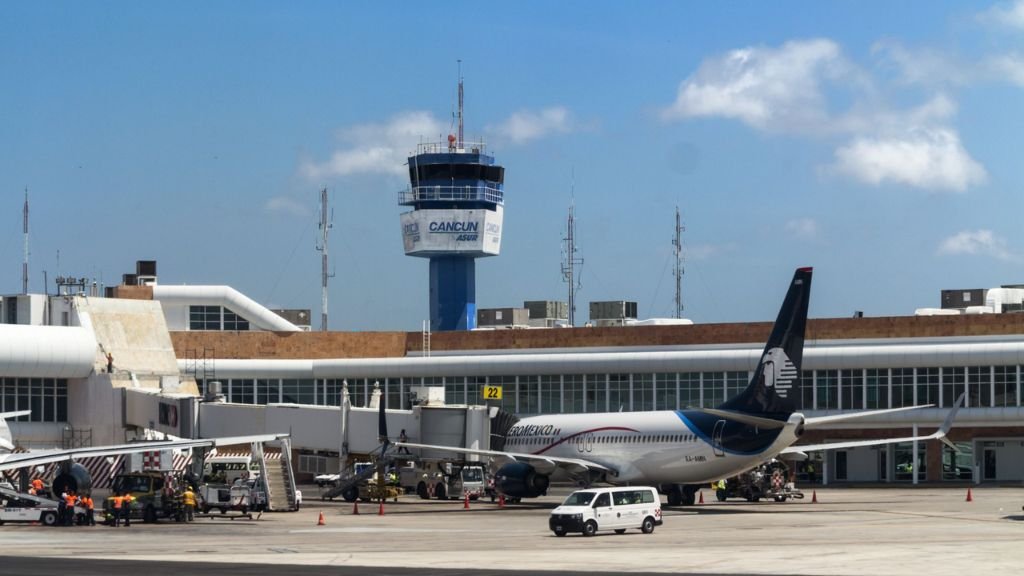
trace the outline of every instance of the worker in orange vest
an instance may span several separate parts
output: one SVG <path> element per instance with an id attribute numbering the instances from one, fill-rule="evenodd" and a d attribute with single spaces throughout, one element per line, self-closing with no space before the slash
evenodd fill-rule
<path id="1" fill-rule="evenodd" d="M 122 508 L 123 518 L 125 522 L 125 527 L 130 527 L 131 506 L 135 499 L 129 491 L 125 491 L 123 495 L 123 503 Z"/>
<path id="2" fill-rule="evenodd" d="M 111 515 L 111 526 L 115 527 L 119 526 L 122 514 L 122 510 L 124 499 L 119 493 L 115 492 L 114 495 L 110 498 L 113 508 Z"/>
<path id="3" fill-rule="evenodd" d="M 73 490 L 68 490 L 65 495 L 65 513 L 64 524 L 68 526 L 74 525 L 75 515 L 75 505 L 77 497 Z"/>
<path id="4" fill-rule="evenodd" d="M 81 499 L 82 504 L 86 510 L 84 524 L 91 526 L 95 526 L 94 511 L 94 502 L 91 496 L 87 495 Z"/>
<path id="5" fill-rule="evenodd" d="M 31 482 L 31 487 L 35 490 L 34 494 L 41 496 L 44 489 L 43 481 L 39 478 L 34 478 Z"/>

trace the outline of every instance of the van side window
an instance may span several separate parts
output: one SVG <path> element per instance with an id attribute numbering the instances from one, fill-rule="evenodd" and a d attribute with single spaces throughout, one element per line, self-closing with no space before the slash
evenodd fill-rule
<path id="1" fill-rule="evenodd" d="M 593 507 L 607 507 L 611 506 L 610 498 L 608 493 L 602 493 L 597 496 L 594 502 Z"/>
<path id="2" fill-rule="evenodd" d="M 630 496 L 631 492 L 615 492 L 613 500 L 616 506 L 620 506 L 630 504 L 632 503 Z"/>

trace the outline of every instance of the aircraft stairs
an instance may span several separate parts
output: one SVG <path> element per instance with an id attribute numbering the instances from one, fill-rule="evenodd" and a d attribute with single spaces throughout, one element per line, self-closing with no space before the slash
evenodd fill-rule
<path id="1" fill-rule="evenodd" d="M 280 439 L 281 456 L 279 461 L 269 464 L 264 455 L 262 444 L 254 443 L 252 453 L 257 456 L 264 477 L 267 496 L 268 507 L 270 511 L 297 511 L 299 507 L 296 496 L 296 484 L 291 459 L 291 453 L 290 438 Z"/>
<path id="2" fill-rule="evenodd" d="M 321 495 L 321 499 L 332 499 L 342 495 L 350 489 L 371 478 L 377 471 L 377 466 L 368 466 L 358 473 L 354 473 L 341 477 L 335 481 L 334 485 L 326 489 Z M 384 460 L 386 468 L 390 464 L 393 459 L 391 455 L 387 455 Z"/>

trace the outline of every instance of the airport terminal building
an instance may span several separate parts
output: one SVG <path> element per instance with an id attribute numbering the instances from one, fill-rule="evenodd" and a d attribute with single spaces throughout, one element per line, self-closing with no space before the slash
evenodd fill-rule
<path id="1" fill-rule="evenodd" d="M 353 406 L 365 406 L 377 385 L 389 410 L 409 410 L 417 387 L 443 387 L 447 404 L 490 404 L 520 416 L 553 413 L 660 410 L 716 406 L 745 387 L 770 330 L 770 323 L 564 328 L 443 332 L 432 334 L 397 332 L 307 332 L 228 287 L 171 287 L 144 285 L 112 288 L 106 295 L 22 295 L 3 298 L 0 337 L 13 344 L 0 357 L 0 398 L 3 411 L 33 408 L 33 415 L 10 423 L 15 440 L 29 446 L 124 442 L 126 429 L 189 436 L 201 431 L 202 394 L 216 382 L 226 401 L 217 410 L 219 432 L 252 433 L 251 421 L 269 419 L 261 412 L 274 410 L 274 421 L 294 432 L 301 472 L 317 472 L 337 464 L 337 441 L 330 432 L 300 433 L 311 417 L 334 419 L 345 383 Z M 1021 407 L 1021 374 L 1024 363 L 1024 314 L 1003 313 L 809 320 L 800 388 L 804 412 L 816 416 L 843 411 L 933 404 L 930 408 L 881 416 L 807 433 L 801 443 L 928 434 L 938 427 L 961 392 L 967 399 L 949 436 L 961 450 L 957 453 L 937 441 L 835 451 L 816 456 L 825 483 L 948 482 L 1013 483 L 1024 481 L 1024 414 Z M 482 398 L 483 386 L 501 386 L 501 400 Z M 108 352 L 113 356 L 114 371 L 106 372 Z"/>

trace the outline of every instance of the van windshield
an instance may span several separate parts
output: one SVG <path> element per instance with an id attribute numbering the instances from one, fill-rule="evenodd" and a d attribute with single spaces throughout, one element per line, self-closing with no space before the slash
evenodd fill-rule
<path id="1" fill-rule="evenodd" d="M 579 491 L 570 495 L 563 503 L 564 506 L 589 506 L 591 502 L 596 494 L 596 492 L 583 491 Z"/>

